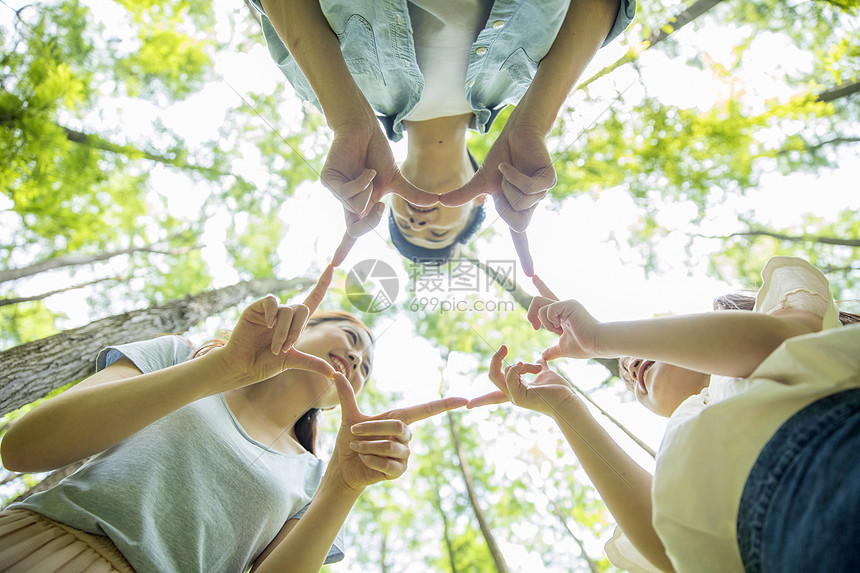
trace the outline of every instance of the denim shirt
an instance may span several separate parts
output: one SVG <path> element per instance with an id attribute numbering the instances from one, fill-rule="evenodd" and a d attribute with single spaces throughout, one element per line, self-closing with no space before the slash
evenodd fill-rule
<path id="1" fill-rule="evenodd" d="M 331 28 L 338 37 L 345 62 L 357 85 L 384 125 L 389 139 L 397 142 L 403 135 L 402 119 L 419 103 L 425 82 L 417 64 L 407 0 L 320 0 L 321 8 Z M 517 104 L 530 85 L 540 61 L 549 51 L 562 24 L 571 0 L 495 0 L 487 21 L 471 48 L 465 88 L 466 98 L 474 111 L 470 127 L 485 134 L 501 110 L 509 104 Z M 262 27 L 270 54 L 299 96 L 321 109 L 319 102 L 311 87 L 263 11 L 261 0 L 251 0 L 262 15 Z M 627 28 L 635 14 L 637 0 L 622 0 L 615 21 L 603 45 L 607 44 Z"/>

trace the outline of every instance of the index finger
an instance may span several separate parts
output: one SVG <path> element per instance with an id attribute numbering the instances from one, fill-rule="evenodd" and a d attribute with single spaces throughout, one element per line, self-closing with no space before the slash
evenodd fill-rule
<path id="1" fill-rule="evenodd" d="M 334 267 L 340 266 L 354 245 L 357 239 L 353 237 L 347 232 L 345 232 L 342 239 L 333 256 L 330 265 Z"/>
<path id="2" fill-rule="evenodd" d="M 462 407 L 468 404 L 468 399 L 460 397 L 451 397 L 425 403 L 418 405 L 405 408 L 398 410 L 394 417 L 408 424 L 431 417 L 450 410 Z"/>
<path id="3" fill-rule="evenodd" d="M 309 309 L 309 315 L 313 315 L 324 298 L 327 290 L 331 283 L 333 277 L 334 267 L 329 264 L 319 278 L 316 284 L 306 298 L 303 303 Z"/>
<path id="4" fill-rule="evenodd" d="M 511 229 L 511 235 L 515 249 L 526 276 L 533 277 L 534 275 L 534 264 L 533 259 L 530 253 L 526 232 L 518 232 Z"/>
<path id="5" fill-rule="evenodd" d="M 540 277 L 535 274 L 532 277 L 532 281 L 535 286 L 542 297 L 543 296 L 557 301 L 559 300 L 558 296 L 553 293 Z"/>

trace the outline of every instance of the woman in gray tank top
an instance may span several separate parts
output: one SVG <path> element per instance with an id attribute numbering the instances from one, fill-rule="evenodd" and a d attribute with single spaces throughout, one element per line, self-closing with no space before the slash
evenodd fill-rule
<path id="1" fill-rule="evenodd" d="M 370 375 L 373 339 L 367 327 L 346 312 L 316 312 L 332 279 L 333 267 L 329 266 L 303 304 L 284 306 L 271 294 L 245 308 L 229 340 L 210 343 L 196 351 L 175 335 L 111 347 L 99 353 L 97 373 L 23 416 L 5 435 L 0 452 L 6 469 L 25 472 L 47 471 L 92 456 L 81 469 L 49 491 L 36 494 L 0 513 L 0 571 L 238 572 L 247 571 L 318 571 L 323 564 L 343 558 L 340 528 L 366 486 L 400 476 L 406 470 L 411 432 L 407 424 L 466 404 L 464 398 L 449 398 L 369 417 L 359 411 L 354 397 Z M 341 404 L 342 423 L 327 466 L 315 456 L 316 411 Z"/>

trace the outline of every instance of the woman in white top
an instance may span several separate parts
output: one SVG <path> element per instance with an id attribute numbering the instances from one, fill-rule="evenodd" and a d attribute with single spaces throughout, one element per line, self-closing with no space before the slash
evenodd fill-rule
<path id="1" fill-rule="evenodd" d="M 804 261 L 789 257 L 774 257 L 763 270 L 763 285 L 756 298 L 755 312 L 735 310 L 623 322 L 599 323 L 577 301 L 560 301 L 538 280 L 534 281 L 542 294 L 533 300 L 528 316 L 535 329 L 543 325 L 561 337 L 558 344 L 546 350 L 539 364 L 517 364 L 502 373 L 501 364 L 507 351 L 503 346 L 491 362 L 490 378 L 502 390 L 473 401 L 470 406 L 507 400 L 553 416 L 620 526 L 606 550 L 614 564 L 635 571 L 729 572 L 740 571 L 855 571 L 860 558 L 860 415 L 860 324 L 842 326 L 825 275 Z M 581 358 L 617 356 L 649 357 L 622 360 L 623 376 L 639 401 L 654 412 L 671 417 L 657 457 L 654 477 L 641 468 L 610 438 L 563 379 L 549 369 L 546 361 L 562 357 Z M 520 375 L 537 374 L 528 385 Z M 846 325 L 859 317 L 843 314 Z"/>
<path id="2" fill-rule="evenodd" d="M 343 557 L 338 533 L 355 502 L 368 485 L 400 476 L 406 469 L 411 433 L 407 424 L 465 404 L 466 400 L 451 398 L 370 417 L 360 413 L 353 394 L 361 389 L 371 371 L 371 334 L 361 322 L 345 313 L 314 313 L 332 279 L 333 267 L 329 266 L 303 305 L 281 306 L 272 294 L 251 304 L 242 314 L 229 340 L 192 359 L 193 348 L 174 335 L 110 348 L 100 353 L 98 373 L 30 411 L 7 432 L 2 442 L 2 461 L 9 470 L 28 472 L 47 471 L 93 455 L 82 468 L 50 490 L 36 494 L 0 513 L 0 571 L 13 572 L 231 573 L 275 571 L 311 572 Z M 314 455 L 316 411 L 340 405 L 343 413 L 332 457 L 327 466 Z"/>

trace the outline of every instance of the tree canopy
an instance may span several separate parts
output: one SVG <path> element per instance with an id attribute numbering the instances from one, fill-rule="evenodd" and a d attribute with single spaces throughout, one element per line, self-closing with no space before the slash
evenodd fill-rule
<path id="1" fill-rule="evenodd" d="M 332 137 L 317 109 L 301 102 L 268 58 L 257 21 L 247 6 L 196 0 L 47 0 L 0 5 L 0 241 L 0 334 L 8 373 L 25 371 L 3 389 L 6 412 L 0 431 L 49 392 L 60 390 L 91 372 L 91 346 L 125 342 L 87 334 L 89 346 L 63 380 L 35 381 L 42 373 L 32 357 L 94 331 L 130 337 L 129 329 L 108 330 L 132 316 L 148 317 L 146 333 L 181 331 L 198 344 L 234 321 L 238 307 L 268 288 L 287 301 L 325 266 L 344 229 L 339 206 L 317 180 Z M 777 253 L 802 256 L 825 271 L 845 309 L 860 313 L 860 193 L 856 192 L 860 168 L 860 0 L 835 0 L 789 3 L 772 0 L 642 1 L 632 27 L 600 53 L 570 96 L 547 140 L 559 179 L 530 230 L 536 261 L 565 293 L 596 302 L 603 296 L 603 313 L 640 308 L 626 299 L 647 298 L 662 277 L 704 278 L 732 288 L 757 288 L 763 262 Z M 417 563 L 429 571 L 614 571 L 601 550 L 614 528 L 612 518 L 551 420 L 513 407 L 501 406 L 438 417 L 417 425 L 410 470 L 402 479 L 369 489 L 346 525 L 351 541 L 343 571 L 407 571 Z M 379 341 L 376 381 L 360 399 L 368 412 L 456 393 L 474 396 L 491 390 L 486 374 L 489 358 L 503 342 L 524 360 L 552 344 L 552 336 L 527 324 L 522 306 L 534 290 L 525 280 L 504 290 L 485 268 L 514 259 L 503 226 L 490 215 L 484 228 L 461 255 L 474 264 L 481 289 L 455 291 L 449 267 L 437 290 L 420 290 L 415 282 L 431 270 L 406 266 L 386 243 L 385 225 L 364 237 L 339 273 L 324 306 L 355 312 L 373 328 Z M 623 384 L 604 365 L 569 361 L 558 367 L 599 406 L 640 431 L 656 447 L 658 422 L 631 417 Z M 359 313 L 351 304 L 344 287 L 351 265 L 370 257 L 390 262 L 400 278 L 397 301 L 381 312 Z M 470 134 L 469 148 L 482 160 L 511 111 L 503 110 L 489 135 Z M 43 477 L 8 475 L 2 478 L 7 502 Z M 654 459 L 618 430 L 619 438 L 646 468 Z M 337 415 L 324 417 L 323 430 L 335 428 Z M 678 309 L 647 306 L 651 314 Z"/>

